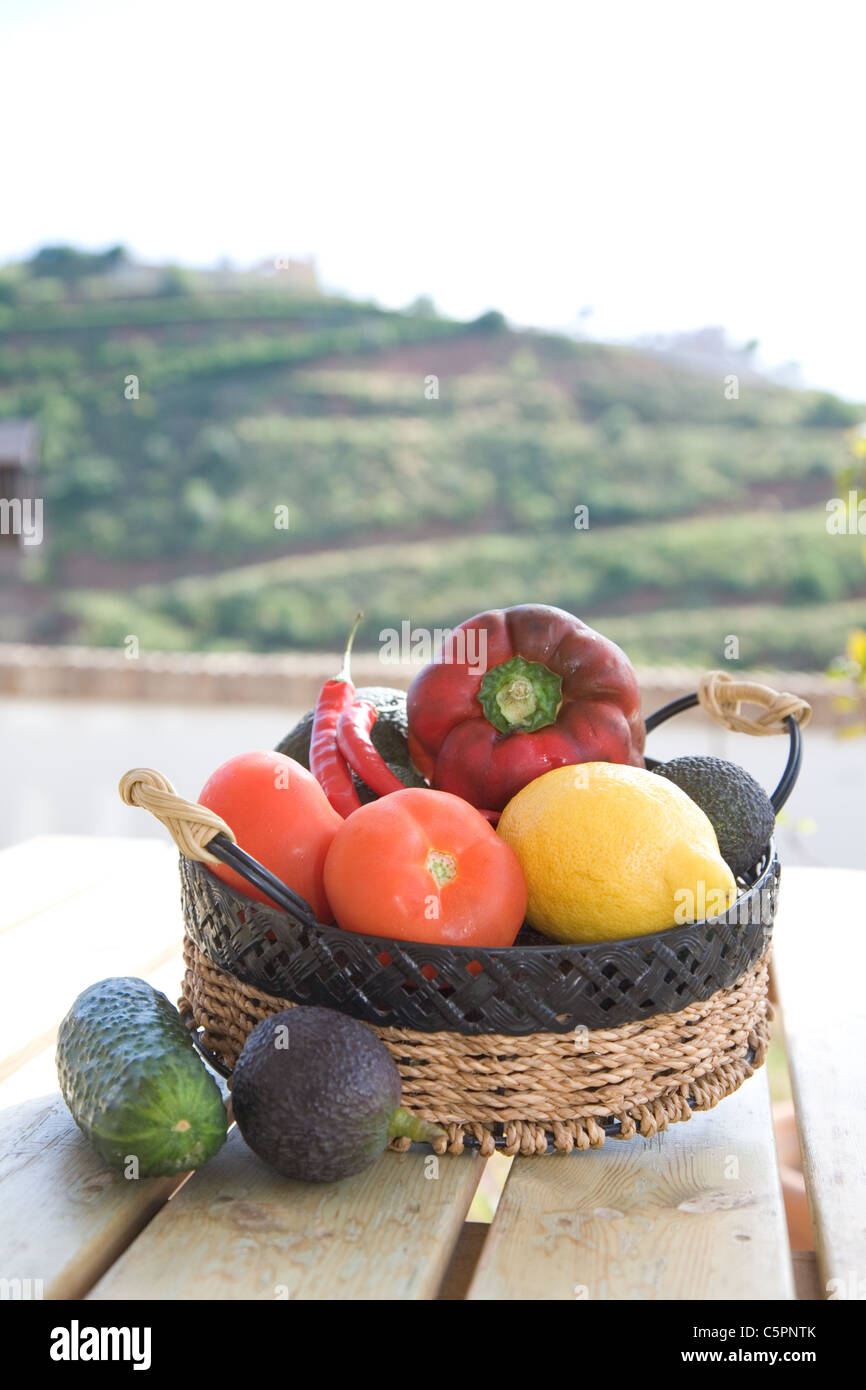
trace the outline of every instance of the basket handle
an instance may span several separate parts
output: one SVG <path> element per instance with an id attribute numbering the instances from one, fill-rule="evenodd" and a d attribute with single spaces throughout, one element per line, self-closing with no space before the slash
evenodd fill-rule
<path id="1" fill-rule="evenodd" d="M 757 736 L 767 736 L 787 732 L 790 740 L 788 760 L 781 778 L 770 799 L 777 815 L 787 801 L 799 775 L 802 757 L 802 741 L 800 731 L 809 721 L 813 710 L 806 700 L 786 692 L 778 692 L 760 683 L 736 680 L 726 671 L 710 671 L 703 676 L 696 692 L 679 698 L 662 707 L 646 720 L 646 730 L 648 734 L 668 719 L 689 708 L 700 706 L 714 719 L 728 729 Z M 764 712 L 755 718 L 741 714 L 741 706 L 745 703 L 761 706 Z"/>
<path id="2" fill-rule="evenodd" d="M 118 790 L 125 804 L 146 809 L 167 828 L 184 857 L 208 863 L 221 861 L 287 911 L 311 926 L 316 924 L 315 914 L 307 902 L 237 844 L 235 834 L 223 819 L 210 809 L 181 797 L 167 778 L 154 769 L 136 768 L 126 772 L 120 780 Z"/>

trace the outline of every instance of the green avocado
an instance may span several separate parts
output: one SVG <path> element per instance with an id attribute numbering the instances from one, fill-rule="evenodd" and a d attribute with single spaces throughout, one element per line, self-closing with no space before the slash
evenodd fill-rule
<path id="1" fill-rule="evenodd" d="M 653 771 L 678 785 L 704 812 L 714 827 L 722 856 L 736 876 L 744 875 L 758 863 L 767 847 L 775 826 L 775 810 L 765 791 L 751 775 L 738 765 L 712 756 L 683 756 L 659 765 Z"/>
<path id="2" fill-rule="evenodd" d="M 380 1156 L 391 1138 L 400 1135 L 425 1142 L 445 1132 L 413 1116 L 400 1107 L 401 1081 L 396 1065 L 386 1047 L 367 1026 L 341 1013 L 317 1007 L 297 1006 L 263 1020 L 251 1032 L 238 1059 L 231 1081 L 233 1113 L 245 1142 L 260 1158 L 287 1177 L 309 1182 L 333 1182 L 362 1171 Z"/>
<path id="3" fill-rule="evenodd" d="M 60 1026 L 56 1057 L 60 1089 L 77 1125 L 110 1167 L 129 1173 L 131 1158 L 138 1161 L 130 1176 L 146 1177 L 172 1174 L 200 1167 L 216 1153 L 226 1139 L 227 1118 L 220 1091 L 193 1045 L 191 1035 L 170 1001 L 140 978 L 118 977 L 92 984 L 78 996 Z"/>
<path id="4" fill-rule="evenodd" d="M 371 730 L 371 741 L 393 773 L 405 786 L 422 787 L 427 785 L 424 779 L 413 766 L 408 747 L 408 722 L 406 710 L 406 691 L 385 687 L 363 687 L 356 690 L 356 698 L 367 700 L 375 705 L 379 715 Z M 314 711 L 310 710 L 279 743 L 276 750 L 309 768 L 309 753 Z M 353 779 L 362 802 L 376 800 L 376 794 L 353 773 Z"/>

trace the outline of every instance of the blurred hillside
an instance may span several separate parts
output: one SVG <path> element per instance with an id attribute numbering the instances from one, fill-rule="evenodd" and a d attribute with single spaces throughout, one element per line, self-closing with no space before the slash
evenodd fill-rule
<path id="1" fill-rule="evenodd" d="M 291 274 L 204 276 L 170 267 L 134 272 L 119 249 L 81 262 L 50 247 L 29 264 L 0 271 L 0 418 L 33 419 L 40 426 L 45 537 L 2 578 L 0 640 L 120 645 L 133 633 L 143 650 L 339 648 L 356 607 L 366 611 L 359 642 L 374 647 L 383 627 L 452 625 L 480 609 L 534 599 L 563 605 L 617 639 L 637 662 L 719 665 L 728 635 L 740 638 L 740 665 L 817 669 L 827 665 L 862 618 L 866 587 L 862 537 L 827 535 L 826 501 L 838 493 L 850 429 L 862 412 L 834 397 L 763 382 L 743 363 L 738 399 L 727 399 L 723 374 L 691 372 L 669 355 L 510 330 L 495 311 L 468 325 L 438 317 L 427 300 L 402 314 L 317 293 L 312 270 L 297 262 Z"/>

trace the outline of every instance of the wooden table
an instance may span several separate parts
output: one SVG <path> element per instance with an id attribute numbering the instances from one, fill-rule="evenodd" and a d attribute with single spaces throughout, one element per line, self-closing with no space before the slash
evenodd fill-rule
<path id="1" fill-rule="evenodd" d="M 216 1159 L 190 1178 L 131 1181 L 107 1171 L 76 1128 L 57 1092 L 52 1051 L 58 1022 L 81 987 L 111 974 L 140 975 L 175 999 L 181 975 L 177 853 L 161 841 L 44 837 L 0 852 L 0 963 L 5 997 L 0 1015 L 0 1275 L 13 1295 L 84 1299 L 468 1299 L 473 1300 L 780 1299 L 866 1296 L 862 1255 L 866 1225 L 866 1085 L 866 1007 L 856 962 L 864 960 L 863 915 L 866 871 L 795 869 L 784 871 L 775 963 L 815 1237 L 815 1256 L 793 1259 L 787 1236 L 765 1069 L 713 1112 L 698 1114 L 652 1141 L 610 1142 L 600 1152 L 491 1162 L 508 1175 L 492 1224 L 465 1220 L 487 1163 L 471 1154 L 439 1159 L 437 1176 L 419 1153 L 386 1154 L 366 1173 L 334 1186 L 304 1186 L 275 1176 L 247 1150 L 235 1128 Z"/>

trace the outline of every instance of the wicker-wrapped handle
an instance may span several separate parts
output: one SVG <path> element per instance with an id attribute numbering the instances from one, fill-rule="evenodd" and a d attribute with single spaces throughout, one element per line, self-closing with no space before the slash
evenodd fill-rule
<path id="1" fill-rule="evenodd" d="M 793 718 L 801 729 L 808 723 L 812 713 L 811 706 L 802 698 L 786 692 L 778 692 L 760 683 L 736 680 L 728 673 L 716 670 L 705 674 L 700 681 L 697 693 L 697 701 L 711 716 L 730 730 L 761 736 L 773 735 L 786 732 L 788 719 Z M 764 710 L 758 718 L 750 718 L 741 713 L 742 704 L 755 704 Z"/>
<path id="2" fill-rule="evenodd" d="M 788 733 L 790 740 L 789 757 L 781 779 L 770 799 L 777 814 L 781 810 L 791 793 L 798 777 L 802 758 L 802 744 L 800 729 L 808 723 L 812 713 L 811 706 L 802 698 L 786 692 L 778 692 L 760 683 L 735 680 L 728 672 L 710 671 L 702 678 L 697 691 L 669 703 L 646 720 L 646 733 L 650 733 L 663 722 L 686 709 L 700 705 L 714 719 L 730 730 L 760 736 Z M 756 719 L 741 713 L 742 704 L 755 704 L 764 711 Z"/>
<path id="3" fill-rule="evenodd" d="M 146 809 L 168 829 L 178 848 L 188 858 L 213 863 L 220 861 L 207 847 L 216 834 L 221 834 L 231 843 L 236 843 L 235 834 L 220 816 L 202 805 L 188 801 L 179 795 L 170 781 L 157 770 L 145 768 L 135 768 L 126 772 L 120 780 L 118 790 L 125 804 Z"/>
<path id="4" fill-rule="evenodd" d="M 126 804 L 145 808 L 168 829 L 180 851 L 185 857 L 208 863 L 222 862 L 280 906 L 313 926 L 317 920 L 309 904 L 236 843 L 235 833 L 219 815 L 198 803 L 191 802 L 180 796 L 166 777 L 153 769 L 137 768 L 126 772 L 119 782 L 119 793 Z"/>

